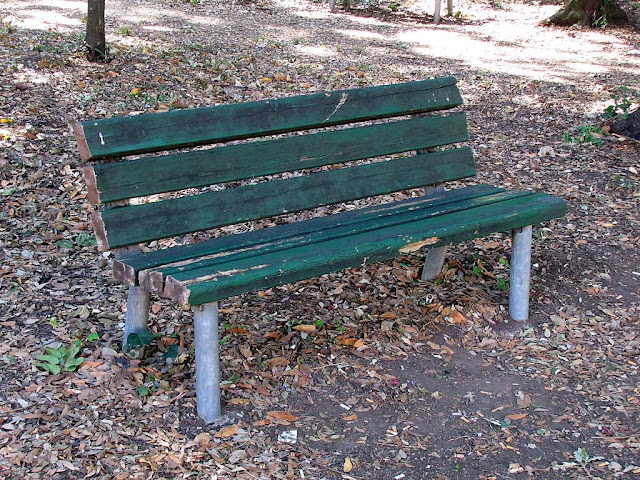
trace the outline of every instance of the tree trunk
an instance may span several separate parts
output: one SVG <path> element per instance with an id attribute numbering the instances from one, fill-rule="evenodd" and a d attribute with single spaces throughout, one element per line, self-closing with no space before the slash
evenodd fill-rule
<path id="1" fill-rule="evenodd" d="M 613 122 L 610 127 L 610 131 L 617 134 L 640 141 L 640 109 L 633 112 L 627 117 Z"/>
<path id="2" fill-rule="evenodd" d="M 547 19 L 543 23 L 563 26 L 578 25 L 582 25 L 596 27 L 603 27 L 607 25 L 622 24 L 626 23 L 626 15 L 616 2 L 616 0 L 570 0 L 563 8 Z"/>
<path id="3" fill-rule="evenodd" d="M 88 58 L 92 61 L 105 61 L 107 56 L 105 34 L 105 0 L 88 0 L 87 26 L 85 40 L 88 47 Z"/>

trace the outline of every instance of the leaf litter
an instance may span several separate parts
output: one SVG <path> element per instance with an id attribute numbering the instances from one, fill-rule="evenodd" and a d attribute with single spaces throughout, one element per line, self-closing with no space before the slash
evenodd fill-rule
<path id="1" fill-rule="evenodd" d="M 46 17 L 39 3 L 14 0 L 0 6 L 0 55 L 4 69 L 0 92 L 0 194 L 3 202 L 0 229 L 0 361 L 0 475 L 4 478 L 318 478 L 555 478 L 633 478 L 640 473 L 637 370 L 640 337 L 637 331 L 640 272 L 638 209 L 640 156 L 636 145 L 603 135 L 598 145 L 562 142 L 563 134 L 596 119 L 617 87 L 638 81 L 622 66 L 635 60 L 626 52 L 639 44 L 637 32 L 540 29 L 534 25 L 542 7 L 514 3 L 500 10 L 483 3 L 465 6 L 459 23 L 447 19 L 436 31 L 471 42 L 483 34 L 483 52 L 501 54 L 481 65 L 458 55 L 454 41 L 431 56 L 422 56 L 434 27 L 407 12 L 356 8 L 352 13 L 327 14 L 326 5 L 303 2 L 109 2 L 108 29 L 113 58 L 107 65 L 88 64 L 80 52 L 84 11 L 51 7 Z M 110 278 L 110 255 L 96 253 L 77 151 L 67 125 L 75 120 L 232 102 L 410 80 L 452 73 L 458 77 L 469 118 L 480 181 L 508 187 L 541 189 L 568 199 L 571 212 L 563 219 L 536 227 L 533 262 L 532 322 L 522 327 L 507 324 L 509 236 L 494 235 L 450 248 L 445 268 L 435 282 L 420 282 L 420 252 L 389 261 L 222 301 L 221 354 L 224 420 L 205 426 L 195 414 L 191 313 L 157 299 L 151 307 L 152 336 L 140 359 L 120 352 L 125 289 Z M 52 374 L 37 366 L 39 354 L 65 348 L 79 341 L 76 371 Z M 573 71 L 554 54 L 580 51 L 607 74 Z M 529 48 L 549 48 L 548 58 L 531 60 Z M 530 38 L 503 26 L 515 20 Z M 181 16 L 154 15 L 167 7 Z M 599 49 L 605 38 L 611 53 Z"/>

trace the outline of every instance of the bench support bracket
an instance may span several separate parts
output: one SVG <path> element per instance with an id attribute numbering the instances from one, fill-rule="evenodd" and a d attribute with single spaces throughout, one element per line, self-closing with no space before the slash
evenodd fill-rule
<path id="1" fill-rule="evenodd" d="M 425 263 L 422 271 L 421 280 L 426 281 L 432 280 L 440 274 L 445 258 L 447 247 L 443 246 L 430 249 L 427 251 Z"/>
<path id="2" fill-rule="evenodd" d="M 127 301 L 127 308 L 125 316 L 125 324 L 123 338 L 123 350 L 125 349 L 129 334 L 143 331 L 147 329 L 150 301 L 150 293 L 141 287 L 137 286 L 129 286 Z"/>
<path id="3" fill-rule="evenodd" d="M 512 232 L 512 254 L 511 259 L 510 282 L 509 314 L 512 319 L 518 321 L 528 321 L 529 313 L 530 269 L 531 263 L 532 227 L 527 226 L 520 229 L 514 229 Z"/>
<path id="4" fill-rule="evenodd" d="M 213 302 L 194 307 L 194 329 L 195 347 L 196 381 L 197 411 L 199 416 L 207 423 L 211 423 L 221 416 L 221 401 L 219 357 L 218 320 L 218 302 Z"/>

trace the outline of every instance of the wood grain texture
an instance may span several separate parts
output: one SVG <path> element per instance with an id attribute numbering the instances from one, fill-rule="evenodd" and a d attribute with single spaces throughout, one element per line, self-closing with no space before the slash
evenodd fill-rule
<path id="1" fill-rule="evenodd" d="M 84 129 L 82 123 L 76 123 L 71 126 L 76 140 L 81 159 L 84 161 L 90 160 L 91 156 L 88 144 L 84 133 Z"/>
<path id="2" fill-rule="evenodd" d="M 267 244 L 319 233 L 341 226 L 347 226 L 368 221 L 372 218 L 395 215 L 399 212 L 430 208 L 440 208 L 447 204 L 459 202 L 464 199 L 472 199 L 504 191 L 496 187 L 485 185 L 477 185 L 445 192 L 440 191 L 421 197 L 348 211 L 337 214 L 314 218 L 300 222 L 279 225 L 274 227 L 211 239 L 201 242 L 173 247 L 172 248 L 122 256 L 119 260 L 132 268 L 136 273 L 158 267 L 165 268 L 178 267 L 185 263 L 192 263 L 195 259 L 203 261 L 213 257 L 253 250 Z"/>
<path id="3" fill-rule="evenodd" d="M 110 248 L 150 241 L 255 219 L 264 218 L 330 204 L 348 201 L 475 175 L 471 149 L 466 147 L 412 157 L 374 163 L 251 185 L 152 203 L 115 208 L 103 211 L 101 215 Z"/>
<path id="4" fill-rule="evenodd" d="M 324 274 L 359 265 L 363 262 L 381 261 L 398 256 L 401 248 L 413 243 L 434 238 L 439 240 L 430 242 L 431 248 L 478 237 L 497 232 L 501 232 L 541 222 L 564 215 L 567 210 L 566 203 L 561 199 L 545 194 L 534 194 L 498 203 L 413 222 L 290 249 L 217 265 L 216 269 L 204 272 L 190 271 L 182 279 L 181 274 L 168 277 L 166 282 L 172 285 L 172 294 L 175 301 L 196 305 L 210 302 L 242 293 L 259 290 Z"/>
<path id="5" fill-rule="evenodd" d="M 410 223 L 432 217 L 446 215 L 459 211 L 530 195 L 534 192 L 527 191 L 503 192 L 490 195 L 462 197 L 458 191 L 453 191 L 451 195 L 445 195 L 446 200 L 435 203 L 421 201 L 403 202 L 401 208 L 388 203 L 383 209 L 378 206 L 365 209 L 354 221 L 344 220 L 344 214 L 334 214 L 327 218 L 334 223 L 325 225 L 323 229 L 295 234 L 285 238 L 276 238 L 250 247 L 234 248 L 215 254 L 163 265 L 159 268 L 140 272 L 141 285 L 151 284 L 153 279 L 157 284 L 163 277 L 181 275 L 191 271 L 214 271 L 217 265 L 251 257 L 259 257 L 268 253 L 286 250 L 308 244 L 325 242 L 366 232 Z M 242 235 L 238 235 L 238 243 L 242 243 Z"/>
<path id="6" fill-rule="evenodd" d="M 373 119 L 414 114 L 451 108 L 460 105 L 462 101 L 453 77 L 322 93 L 210 107 L 82 122 L 74 131 L 83 133 L 80 138 L 87 147 L 81 147 L 81 155 L 84 160 L 112 157 L 255 137 L 292 131 L 337 125 Z"/>
<path id="7" fill-rule="evenodd" d="M 92 200 L 99 198 L 101 202 L 106 202 L 227 182 L 357 160 L 468 141 L 466 119 L 464 113 L 455 113 L 445 116 L 436 115 L 381 124 L 249 143 L 126 161 L 103 163 L 94 167 L 94 180 L 89 190 Z"/>

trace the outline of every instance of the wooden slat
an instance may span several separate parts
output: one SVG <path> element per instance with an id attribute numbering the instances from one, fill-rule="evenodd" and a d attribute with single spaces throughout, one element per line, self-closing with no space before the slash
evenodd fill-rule
<path id="1" fill-rule="evenodd" d="M 468 137 L 465 115 L 460 112 L 445 116 L 437 115 L 370 126 L 291 137 L 134 160 L 105 163 L 91 167 L 85 167 L 85 176 L 90 198 L 93 203 L 108 202 L 153 194 L 240 180 L 249 178 L 397 153 L 467 141 Z"/>
<path id="2" fill-rule="evenodd" d="M 195 305 L 211 302 L 242 293 L 264 289 L 359 265 L 364 261 L 382 261 L 410 251 L 415 251 L 424 246 L 435 247 L 525 226 L 562 216 L 567 210 L 564 200 L 545 194 L 535 194 L 433 218 L 371 231 L 327 241 L 225 263 L 218 265 L 216 271 L 207 270 L 199 282 L 192 277 L 200 272 L 189 270 L 182 279 L 180 274 L 167 278 L 165 290 L 179 303 Z"/>
<path id="3" fill-rule="evenodd" d="M 247 138 L 298 130 L 336 125 L 372 119 L 414 114 L 451 108 L 462 103 L 454 77 L 338 91 L 260 101 L 160 113 L 82 122 L 74 126 L 74 131 L 83 160 L 112 157 Z"/>
<path id="4" fill-rule="evenodd" d="M 216 271 L 216 265 L 251 257 L 258 257 L 268 253 L 286 250 L 308 244 L 325 242 L 366 232 L 409 223 L 432 217 L 446 215 L 459 211 L 534 194 L 529 191 L 510 191 L 475 197 L 456 195 L 459 201 L 439 202 L 435 205 L 431 202 L 403 202 L 405 207 L 399 208 L 392 204 L 366 209 L 366 214 L 360 215 L 357 222 L 342 222 L 340 213 L 331 217 L 335 223 L 320 231 L 315 231 L 282 239 L 273 240 L 251 247 L 239 248 L 189 261 L 175 262 L 169 265 L 164 265 L 159 269 L 140 272 L 140 284 L 154 294 L 164 295 L 164 277 L 186 274 L 191 271 Z"/>
<path id="5" fill-rule="evenodd" d="M 225 190 L 151 203 L 104 210 L 101 215 L 102 223 L 94 221 L 96 227 L 96 235 L 105 235 L 97 240 L 101 248 L 114 248 L 193 232 L 215 227 L 292 212 L 329 204 L 348 201 L 470 176 L 475 174 L 471 149 L 465 148 L 456 149 L 323 172 L 282 180 L 277 180 Z"/>
<path id="6" fill-rule="evenodd" d="M 362 223 L 381 216 L 390 216 L 402 211 L 439 207 L 466 199 L 472 199 L 498 193 L 504 190 L 488 185 L 476 185 L 449 191 L 435 192 L 429 195 L 340 213 L 248 232 L 210 239 L 202 242 L 183 245 L 161 250 L 123 256 L 115 262 L 114 274 L 118 280 L 135 286 L 138 272 L 145 270 L 177 266 L 185 262 L 192 262 L 196 259 L 204 259 L 227 252 L 247 251 L 262 245 L 318 233 L 338 227 Z"/>

